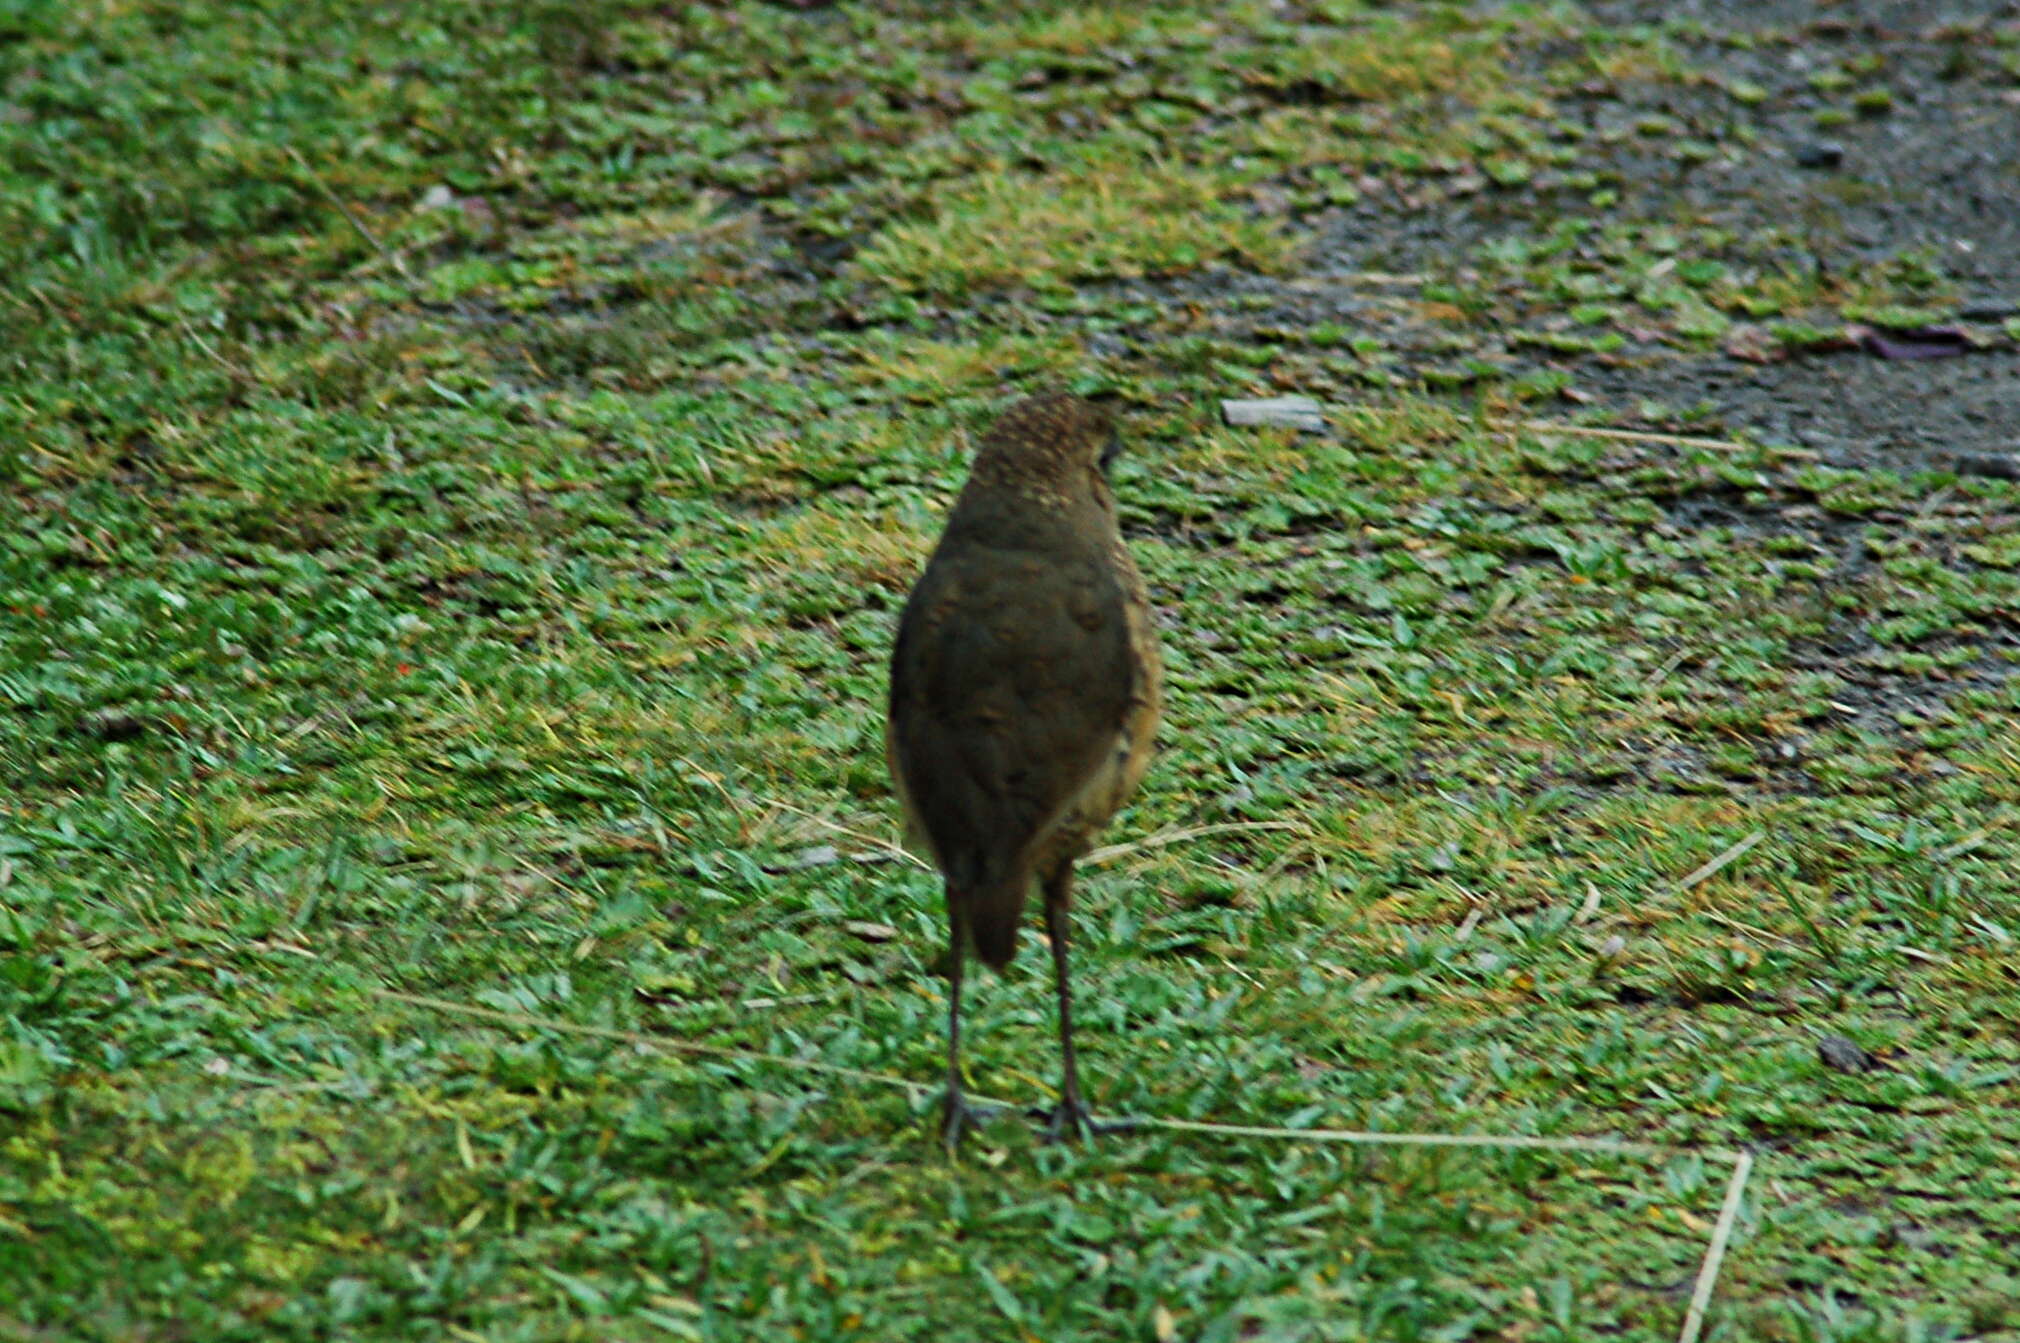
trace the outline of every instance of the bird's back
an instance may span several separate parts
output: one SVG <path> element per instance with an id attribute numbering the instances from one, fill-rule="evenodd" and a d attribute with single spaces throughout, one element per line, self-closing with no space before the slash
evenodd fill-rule
<path id="1" fill-rule="evenodd" d="M 1158 715 L 1161 675 L 1145 590 L 1120 536 L 1105 467 L 1117 444 L 1113 420 L 1081 398 L 1057 393 L 1030 397 L 1008 408 L 984 438 L 947 527 L 904 610 L 892 662 L 887 754 L 910 830 L 929 849 L 945 878 L 953 924 L 984 960 L 1001 967 L 1014 953 L 1017 922 L 1034 875 L 1063 893 L 1066 870 L 1142 776 Z"/>
<path id="2" fill-rule="evenodd" d="M 1049 530 L 999 503 L 992 513 L 954 518 L 905 609 L 894 654 L 887 748 L 910 825 L 930 849 L 948 884 L 950 900 L 966 900 L 971 935 L 982 958 L 1000 966 L 1014 950 L 1015 926 L 1033 874 L 1076 855 L 1136 782 L 1155 722 L 1155 650 L 1136 646 L 1147 622 L 1129 608 L 1141 586 L 1111 525 Z"/>

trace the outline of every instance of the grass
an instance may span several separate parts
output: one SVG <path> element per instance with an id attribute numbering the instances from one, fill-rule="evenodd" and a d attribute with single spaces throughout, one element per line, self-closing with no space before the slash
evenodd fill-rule
<path id="1" fill-rule="evenodd" d="M 0 1132 L 0 1337 L 37 1338 L 1673 1338 L 1722 1188 L 1717 1163 L 1542 1152 L 1363 1149 L 1146 1131 L 1084 1150 L 1046 1149 L 1005 1120 L 950 1165 L 933 1142 L 929 1093 L 754 1056 L 933 1082 L 945 1008 L 935 883 L 887 854 L 897 829 L 879 749 L 890 626 L 986 419 L 1015 389 L 1053 379 L 1119 394 L 1131 449 L 1117 471 L 1126 529 L 1159 606 L 1172 692 L 1158 766 L 1110 839 L 1199 833 L 1126 849 L 1089 873 L 1075 941 L 1085 1072 L 1104 1111 L 1307 1127 L 1622 1137 L 1761 1157 L 1707 1336 L 1821 1342 L 2015 1336 L 2013 1119 L 2020 1097 L 2012 484 L 1826 467 L 1792 445 L 1683 435 L 1604 438 L 1529 426 L 1620 340 L 1697 352 L 1743 321 L 1827 334 L 1874 311 L 1940 311 L 1957 286 L 1928 258 L 1902 253 L 1833 273 L 1782 267 L 1787 233 L 1643 217 L 1622 204 L 1607 131 L 1566 111 L 1595 71 L 1688 94 L 1708 78 L 1658 33 L 1606 29 L 1565 8 L 1162 6 L 1124 22 L 1098 6 L 410 6 L 396 12 L 323 0 L 265 11 L 181 0 L 0 15 L 0 262 Z M 972 991 L 968 1058 L 978 1091 L 1040 1102 L 1057 1069 L 1041 955 Z M 1328 249 L 1348 207 L 1371 238 L 1480 192 L 1508 192 L 1505 226 L 1403 276 Z M 1333 435 L 1222 428 L 1217 398 L 1286 390 L 1329 400 Z M 1852 1074 L 1819 1061 L 1822 1036 L 1850 1036 L 1878 1062 Z M 1505 327 L 1568 362 L 1513 364 L 1487 347 Z M 511 1023 L 426 1007 L 416 995 L 512 1014 Z M 1755 153 L 1742 121 L 1716 151 Z"/>
<path id="2" fill-rule="evenodd" d="M 888 226 L 858 258 L 863 278 L 890 286 L 958 297 L 973 291 L 1019 286 L 1038 290 L 1070 290 L 1071 282 L 1195 270 L 1209 261 L 1235 260 L 1257 267 L 1281 267 L 1288 249 L 1270 230 L 1219 199 L 1212 177 L 1177 169 L 1149 157 L 1089 162 L 1042 175 L 1019 174 L 1005 165 L 990 165 L 938 202 L 930 224 Z"/>

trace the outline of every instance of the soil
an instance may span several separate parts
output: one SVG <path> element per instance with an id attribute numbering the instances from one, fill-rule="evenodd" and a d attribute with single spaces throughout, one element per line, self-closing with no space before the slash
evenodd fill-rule
<path id="1" fill-rule="evenodd" d="M 1745 231 L 1802 220 L 1814 266 L 1830 269 L 1921 248 L 1964 287 L 1960 311 L 1969 318 L 1994 322 L 2020 312 L 2020 81 L 1994 61 L 1988 33 L 2020 22 L 2020 3 L 1709 4 L 1600 3 L 1591 8 L 1605 21 L 1632 24 L 1684 19 L 1703 26 L 1703 37 L 1683 44 L 1687 57 L 1725 79 L 1749 81 L 1768 95 L 1744 119 L 1758 150 L 1724 171 L 1675 178 L 1646 172 L 1638 180 L 1632 207 L 1653 218 L 1688 213 Z M 1777 364 L 1750 366 L 1725 356 L 1680 357 L 1581 377 L 1580 385 L 1623 407 L 1644 397 L 1675 404 L 1711 398 L 1725 427 L 1814 448 L 1828 465 L 1903 470 L 1947 466 L 1970 456 L 2020 452 L 2020 355 L 2009 346 L 1952 358 L 1889 362 L 1860 350 L 1813 354 Z M 1819 130 L 1814 119 L 1824 100 L 1807 82 L 1815 70 L 1875 56 L 1893 100 L 1890 112 Z M 1799 35 L 1793 45 L 1737 46 L 1734 39 L 1786 32 Z M 1681 109 L 1702 124 L 1718 113 Z"/>
<path id="2" fill-rule="evenodd" d="M 1514 373 L 1556 368 L 1616 424 L 1677 428 L 1644 407 L 1691 408 L 1694 433 L 1740 433 L 1812 449 L 1827 466 L 1915 472 L 2020 452 L 2020 350 L 1999 329 L 2020 307 L 2020 47 L 1992 39 L 2020 27 L 2020 3 L 1661 4 L 1616 0 L 1591 7 L 1609 24 L 1669 24 L 1670 42 L 1702 80 L 1593 80 L 1568 101 L 1584 120 L 1579 167 L 1596 172 L 1620 197 L 1600 211 L 1554 174 L 1509 190 L 1460 173 L 1447 187 L 1400 199 L 1383 192 L 1321 218 L 1309 274 L 1290 280 L 1212 273 L 1125 286 L 1147 299 L 1202 308 L 1219 334 L 1235 337 L 1333 322 L 1376 337 L 1405 381 L 1455 357 Z M 1603 358 L 1570 358 L 1518 344 L 1474 323 L 1465 335 L 1423 320 L 1417 280 L 1478 281 L 1481 248 L 1510 240 L 1543 241 L 1567 218 L 1723 229 L 1748 262 L 1831 276 L 1903 254 L 1924 256 L 1954 284 L 1953 313 L 1989 341 L 1952 358 L 1885 359 L 1863 348 L 1820 349 L 1766 364 L 1646 339 Z M 1845 91 L 1818 92 L 1810 77 L 1866 59 L 1892 100 L 1888 111 L 1819 128 L 1818 114 L 1847 104 Z M 1718 148 L 1704 163 L 1680 164 L 1671 150 L 1685 136 Z M 1540 66 L 1577 54 L 1569 41 L 1522 55 Z M 1620 132 L 1654 119 L 1671 128 L 1659 137 Z M 1548 326 L 1564 319 L 1544 306 L 1519 313 Z M 1510 282 L 1500 296 L 1520 310 L 1524 285 Z"/>

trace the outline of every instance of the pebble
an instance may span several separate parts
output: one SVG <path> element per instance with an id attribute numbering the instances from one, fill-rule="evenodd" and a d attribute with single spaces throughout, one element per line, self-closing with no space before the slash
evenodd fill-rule
<path id="1" fill-rule="evenodd" d="M 1827 1035 L 1818 1042 L 1817 1051 L 1819 1059 L 1824 1065 L 1837 1071 L 1848 1073 L 1860 1073 L 1872 1070 L 1877 1066 L 1877 1060 L 1854 1041 L 1839 1035 Z"/>
<path id="2" fill-rule="evenodd" d="M 1231 426 L 1288 426 L 1307 432 L 1324 432 L 1327 426 L 1320 403 L 1307 396 L 1283 396 L 1270 398 L 1222 400 L 1221 405 L 1224 422 Z"/>

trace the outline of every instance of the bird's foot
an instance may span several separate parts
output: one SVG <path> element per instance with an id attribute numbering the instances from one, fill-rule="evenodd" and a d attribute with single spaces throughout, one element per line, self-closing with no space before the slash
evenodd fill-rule
<path id="1" fill-rule="evenodd" d="M 1042 1140 L 1048 1143 L 1129 1132 L 1139 1127 L 1138 1121 L 1131 1119 L 1097 1121 L 1083 1101 L 1076 1097 L 1063 1100 L 1051 1110 L 1035 1109 L 1030 1112 L 1032 1118 L 1047 1121 Z"/>
<path id="2" fill-rule="evenodd" d="M 950 1155 L 958 1148 L 963 1137 L 968 1131 L 978 1129 L 1002 1112 L 1000 1106 L 980 1105 L 969 1102 L 961 1092 L 950 1090 L 943 1099 L 941 1136 Z"/>

